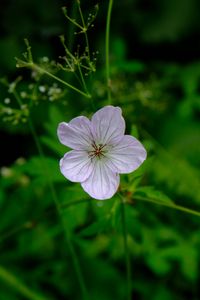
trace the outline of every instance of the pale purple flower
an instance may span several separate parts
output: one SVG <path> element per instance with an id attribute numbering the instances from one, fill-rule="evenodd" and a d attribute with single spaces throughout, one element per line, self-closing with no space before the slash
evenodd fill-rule
<path id="1" fill-rule="evenodd" d="M 143 162 L 146 158 L 146 151 L 140 142 L 132 136 L 128 135 L 124 135 L 125 131 L 125 121 L 121 114 L 121 110 L 119 107 L 105 106 L 94 114 L 90 120 L 84 116 L 80 116 L 73 119 L 68 123 L 63 122 L 59 124 L 57 133 L 61 143 L 73 149 L 73 150 L 66 153 L 60 161 L 60 169 L 62 174 L 68 179 L 73 182 L 80 182 L 84 190 L 92 197 L 96 199 L 102 200 L 111 198 L 117 191 L 119 184 L 119 174 L 129 173 L 137 169 Z"/>

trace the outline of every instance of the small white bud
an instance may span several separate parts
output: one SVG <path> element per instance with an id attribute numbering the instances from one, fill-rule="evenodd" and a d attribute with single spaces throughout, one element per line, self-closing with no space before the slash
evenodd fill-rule
<path id="1" fill-rule="evenodd" d="M 5 104 L 9 104 L 10 102 L 10 98 L 5 98 L 4 101 Z"/>
<path id="2" fill-rule="evenodd" d="M 39 91 L 42 93 L 44 93 L 46 90 L 45 86 L 39 86 Z"/>
<path id="3" fill-rule="evenodd" d="M 44 62 L 49 62 L 49 58 L 45 56 L 42 58 L 43 63 Z"/>
<path id="4" fill-rule="evenodd" d="M 11 177 L 13 174 L 13 172 L 10 168 L 6 167 L 2 167 L 0 170 L 0 172 L 3 178 L 4 177 Z"/>
<path id="5" fill-rule="evenodd" d="M 20 94 L 22 98 L 26 98 L 27 97 L 27 93 L 24 91 L 23 90 Z"/>

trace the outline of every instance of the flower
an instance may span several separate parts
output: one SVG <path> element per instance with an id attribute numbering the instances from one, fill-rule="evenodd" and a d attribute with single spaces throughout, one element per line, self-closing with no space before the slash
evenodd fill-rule
<path id="1" fill-rule="evenodd" d="M 105 106 L 94 114 L 90 120 L 84 116 L 80 116 L 73 119 L 68 123 L 63 122 L 59 124 L 57 132 L 60 142 L 65 145 L 73 149 L 73 150 L 66 153 L 60 161 L 60 169 L 62 174 L 68 179 L 73 182 L 80 182 L 84 190 L 92 197 L 99 200 L 110 199 L 116 192 L 119 185 L 119 174 L 129 173 L 137 169 L 143 162 L 146 158 L 146 151 L 140 142 L 132 136 L 128 135 L 124 135 L 125 129 L 125 122 L 119 107 Z"/>

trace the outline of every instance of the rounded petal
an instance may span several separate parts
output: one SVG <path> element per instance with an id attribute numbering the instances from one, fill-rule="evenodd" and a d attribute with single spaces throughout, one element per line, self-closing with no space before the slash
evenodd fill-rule
<path id="1" fill-rule="evenodd" d="M 118 143 L 123 136 L 125 131 L 125 122 L 123 118 L 121 113 L 121 109 L 118 107 L 109 106 L 105 106 L 94 114 L 91 120 L 92 128 L 95 136 L 95 140 L 97 143 L 106 144 Z"/>
<path id="2" fill-rule="evenodd" d="M 85 151 L 72 150 L 72 151 L 67 152 L 64 156 L 60 161 L 60 169 L 62 174 L 68 179 L 73 182 L 82 182 L 86 180 L 90 175 L 93 169 L 93 165 L 91 160 L 92 159 L 88 157 L 88 153 Z"/>
<path id="3" fill-rule="evenodd" d="M 118 188 L 119 184 L 119 175 L 111 170 L 104 162 L 104 161 L 100 159 L 96 159 L 94 167 L 93 170 L 91 174 L 86 181 L 82 182 L 81 184 L 84 190 L 92 197 L 99 200 L 103 200 L 111 198 L 116 192 Z"/>
<path id="4" fill-rule="evenodd" d="M 91 122 L 86 117 L 82 116 L 73 119 L 68 123 L 63 122 L 59 124 L 57 132 L 58 137 L 61 143 L 73 149 L 88 149 L 90 146 L 93 139 L 92 133 L 91 130 Z"/>
<path id="5" fill-rule="evenodd" d="M 109 152 L 107 155 L 110 160 L 109 163 L 112 167 L 114 169 L 119 173 L 129 173 L 137 169 L 143 162 L 146 158 L 147 154 L 145 149 L 141 143 L 135 138 L 129 135 L 125 135 L 117 145 L 113 146 L 113 147 Z"/>

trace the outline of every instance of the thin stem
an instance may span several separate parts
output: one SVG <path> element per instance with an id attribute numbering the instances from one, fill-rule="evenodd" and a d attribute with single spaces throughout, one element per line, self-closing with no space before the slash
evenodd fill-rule
<path id="1" fill-rule="evenodd" d="M 0 243 L 1 243 L 5 240 L 6 240 L 17 233 L 25 229 L 30 228 L 33 223 L 32 223 L 29 221 L 26 222 L 16 227 L 11 229 L 12 230 L 7 231 L 4 233 L 0 235 Z"/>
<path id="2" fill-rule="evenodd" d="M 76 253 L 75 252 L 73 245 L 71 241 L 70 236 L 66 222 L 63 218 L 62 216 L 61 207 L 59 203 L 56 191 L 53 184 L 52 179 L 50 176 L 51 173 L 45 161 L 45 156 L 41 145 L 36 132 L 32 121 L 29 115 L 29 126 L 35 142 L 37 148 L 40 156 L 42 160 L 44 169 L 46 173 L 48 180 L 49 189 L 50 189 L 56 208 L 57 212 L 60 217 L 61 222 L 65 233 L 66 241 L 68 245 L 69 251 L 70 251 L 74 266 L 77 276 L 81 290 L 83 297 L 83 299 L 89 299 L 87 291 L 82 274 L 81 270 Z M 16 99 L 20 106 L 22 105 L 22 102 L 17 92 L 14 89 L 13 93 Z"/>
<path id="3" fill-rule="evenodd" d="M 82 83 L 84 90 L 85 88 L 86 93 L 88 93 L 87 87 L 85 82 L 81 68 L 81 66 L 78 62 L 78 68 L 81 79 L 81 83 Z M 92 97 L 90 97 L 90 101 L 92 110 L 95 111 L 95 107 L 94 102 Z"/>
<path id="4" fill-rule="evenodd" d="M 64 47 L 66 54 L 66 55 L 70 57 L 72 62 L 72 66 L 70 62 L 66 57 L 65 61 L 71 70 L 74 68 L 73 63 L 78 66 L 77 67 L 80 75 L 80 79 L 78 75 L 79 74 L 74 73 L 75 76 L 78 80 L 81 85 L 84 89 L 87 95 L 90 95 L 88 91 L 84 77 L 82 71 L 81 66 L 82 68 L 81 62 L 77 54 L 77 57 L 76 57 L 70 52 L 65 44 L 65 40 L 64 36 L 60 36 L 60 38 L 61 42 Z M 64 69 L 62 66 L 61 64 L 61 68 Z"/>
<path id="5" fill-rule="evenodd" d="M 106 72 L 107 88 L 108 102 L 110 105 L 111 101 L 111 88 L 110 71 L 109 54 L 109 50 L 110 32 L 110 24 L 112 8 L 113 4 L 113 0 L 109 0 L 108 10 L 107 14 L 106 27 L 105 46 L 105 50 L 106 64 Z"/>
<path id="6" fill-rule="evenodd" d="M 26 299 L 35 300 L 47 300 L 47 298 L 33 291 L 28 287 L 16 276 L 15 276 L 6 270 L 4 267 L 0 266 L 0 279 L 4 281 L 4 282 L 8 284 L 19 293 Z"/>
<path id="7" fill-rule="evenodd" d="M 1 234 L 0 237 L 0 243 L 1 243 L 5 240 L 6 240 L 12 236 L 25 229 L 32 229 L 36 227 L 39 222 L 39 221 L 44 219 L 44 215 L 45 217 L 49 217 L 55 211 L 55 207 L 50 207 L 46 212 L 41 214 L 37 219 L 29 220 L 28 220 L 17 227 L 6 232 Z M 78 205 L 83 203 L 87 203 L 88 201 L 88 199 L 78 199 L 80 200 L 69 201 L 71 202 L 67 201 L 66 203 L 60 204 L 60 207 L 62 210 L 63 213 L 63 209 L 66 209 L 70 207 Z"/>
<path id="8" fill-rule="evenodd" d="M 36 70 L 49 76 L 50 77 L 51 77 L 57 81 L 63 84 L 69 88 L 73 90 L 87 98 L 91 98 L 91 95 L 87 93 L 85 93 L 77 88 L 68 83 L 51 73 L 35 64 L 33 64 L 29 66 Z"/>
<path id="9" fill-rule="evenodd" d="M 83 75 L 81 68 L 79 63 L 77 64 L 78 66 L 78 68 L 81 79 L 82 84 L 87 94 L 89 94 L 87 88 Z"/>
<path id="10" fill-rule="evenodd" d="M 88 37 L 87 33 L 87 29 L 88 29 L 85 23 L 85 21 L 82 12 L 79 0 L 77 0 L 78 8 L 82 23 L 83 27 L 83 32 L 85 37 L 86 45 L 86 54 L 88 55 L 87 59 L 89 66 L 91 66 L 91 62 L 90 49 Z M 80 74 L 84 87 L 85 91 L 88 93 L 84 78 L 82 72 L 81 67 L 83 67 L 84 68 L 84 66 L 80 64 L 81 65 L 78 65 L 79 70 Z M 91 98 L 91 106 L 93 110 L 95 110 L 95 106 L 92 97 Z M 90 70 L 90 68 L 85 67 L 85 70 L 86 69 Z"/>
<path id="11" fill-rule="evenodd" d="M 65 224 L 65 228 L 68 246 L 73 262 L 74 267 L 79 283 L 82 295 L 84 300 L 89 300 L 89 296 L 81 270 L 78 258 L 76 253 L 72 242 L 70 236 L 68 228 L 67 230 L 68 224 Z M 62 217 L 63 223 L 66 223 L 66 219 L 65 221 Z"/>
<path id="12" fill-rule="evenodd" d="M 65 7 L 63 7 L 63 12 L 65 16 L 69 21 L 80 29 L 83 30 L 83 27 L 75 21 L 75 19 L 68 16 L 67 11 Z"/>
<path id="13" fill-rule="evenodd" d="M 68 43 L 70 52 L 72 51 L 74 43 L 75 36 L 74 31 L 74 26 L 73 26 L 74 24 L 73 23 L 69 23 L 68 36 Z M 73 2 L 72 7 L 71 16 L 72 14 L 72 19 L 76 19 L 77 13 L 77 6 L 75 2 Z"/>
<path id="14" fill-rule="evenodd" d="M 89 60 L 90 62 L 90 51 L 88 38 L 87 33 L 87 28 L 85 24 L 84 18 L 82 12 L 80 4 L 80 2 L 81 1 L 77 0 L 78 6 L 78 8 L 80 15 L 83 27 L 83 31 L 85 38 L 86 42 L 86 46 Z"/>
<path id="15" fill-rule="evenodd" d="M 49 172 L 47 165 L 45 162 L 45 156 L 41 145 L 34 127 L 32 120 L 29 115 L 28 123 L 29 121 L 29 127 L 30 129 L 35 143 L 39 154 L 43 162 L 44 168 L 46 172 L 48 180 L 48 184 L 52 195 L 52 197 L 56 205 L 57 210 L 58 210 L 59 212 L 60 208 L 56 193 L 54 186 L 50 177 L 51 172 Z"/>
<path id="16" fill-rule="evenodd" d="M 126 289 L 127 293 L 126 298 L 127 300 L 131 300 L 131 271 L 130 258 L 128 246 L 127 237 L 126 217 L 125 206 L 125 201 L 121 194 L 118 194 L 121 201 L 121 214 L 122 226 L 124 245 L 125 256 L 126 272 L 126 282 L 127 286 Z"/>
<path id="17" fill-rule="evenodd" d="M 68 226 L 62 216 L 61 207 L 60 207 L 56 192 L 54 186 L 50 177 L 48 177 L 49 179 L 49 187 L 51 191 L 53 199 L 55 203 L 56 208 L 59 215 L 65 232 L 66 240 L 68 245 L 69 251 L 70 251 L 74 266 L 77 276 L 82 293 L 84 299 L 88 299 L 87 289 L 86 289 L 84 281 L 80 267 L 79 262 L 72 243 L 70 237 L 69 231 L 68 230 Z M 41 145 L 34 128 L 31 119 L 29 119 L 29 123 L 31 131 L 33 136 L 40 155 L 43 160 L 45 163 L 43 150 L 41 146 Z M 46 172 L 49 176 L 50 172 L 46 164 L 46 162 L 44 166 L 46 168 Z"/>
<path id="18" fill-rule="evenodd" d="M 134 196 L 135 201 L 136 200 L 139 200 L 148 202 L 167 207 L 177 210 L 200 217 L 200 212 L 194 210 L 178 205 L 171 203 L 163 202 L 153 199 L 145 198 L 147 197 Z"/>
<path id="19" fill-rule="evenodd" d="M 13 89 L 13 94 L 16 99 L 19 106 L 21 108 L 23 104 L 20 97 L 19 97 L 18 93 L 14 90 Z"/>

